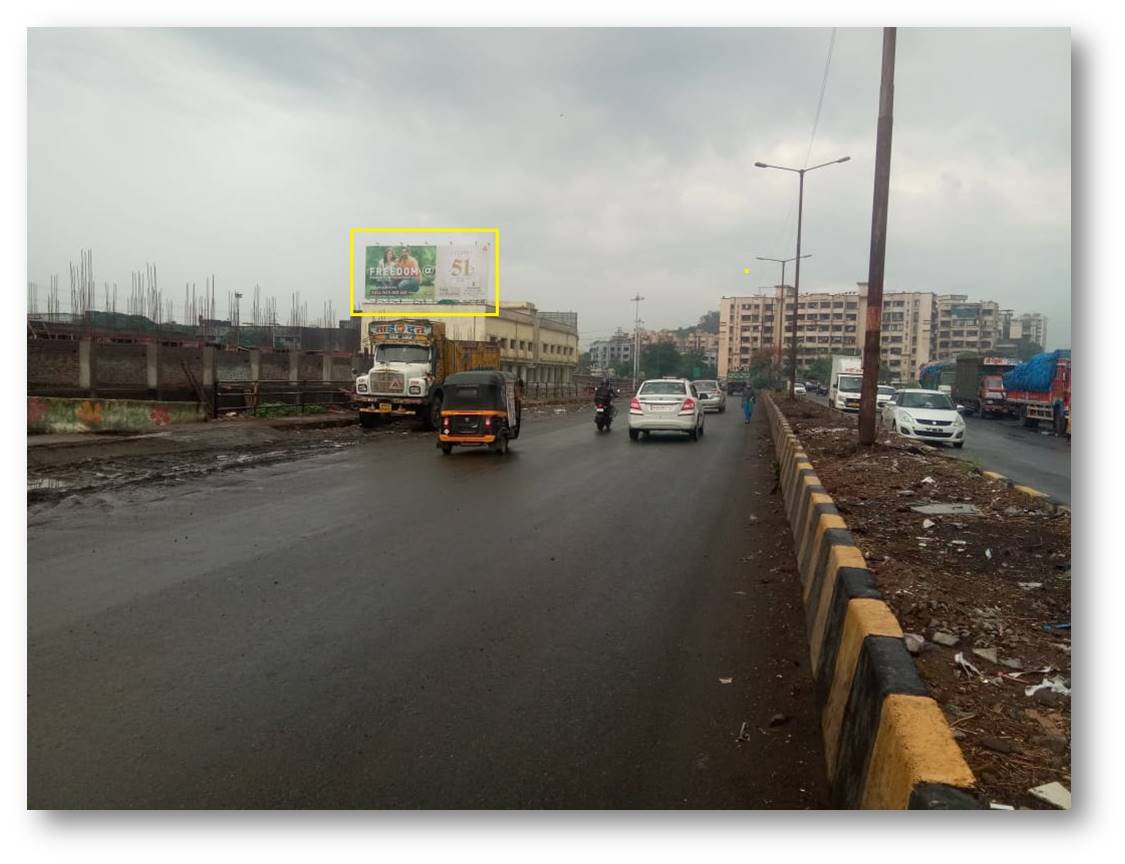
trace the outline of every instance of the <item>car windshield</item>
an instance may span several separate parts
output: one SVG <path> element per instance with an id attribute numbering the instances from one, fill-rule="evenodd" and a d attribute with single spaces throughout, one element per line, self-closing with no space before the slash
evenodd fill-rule
<path id="1" fill-rule="evenodd" d="M 858 375 L 840 375 L 838 381 L 838 390 L 848 392 L 858 392 L 861 390 L 862 376 Z"/>
<path id="2" fill-rule="evenodd" d="M 719 389 L 717 381 L 695 381 L 694 384 L 698 391 L 702 391 L 713 392 Z"/>
<path id="3" fill-rule="evenodd" d="M 429 347 L 414 345 L 380 345 L 376 348 L 375 361 L 382 363 L 426 363 L 429 359 Z"/>
<path id="4" fill-rule="evenodd" d="M 947 395 L 940 393 L 910 392 L 901 393 L 898 404 L 905 408 L 914 408 L 944 410 L 954 410 L 954 406 L 951 400 Z"/>
<path id="5" fill-rule="evenodd" d="M 686 391 L 683 381 L 650 381 L 643 383 L 638 395 L 673 395 L 680 396 L 685 395 Z"/>
<path id="6" fill-rule="evenodd" d="M 894 387 L 887 386 L 882 385 L 878 386 L 878 394 L 888 396 L 892 395 L 896 392 Z"/>

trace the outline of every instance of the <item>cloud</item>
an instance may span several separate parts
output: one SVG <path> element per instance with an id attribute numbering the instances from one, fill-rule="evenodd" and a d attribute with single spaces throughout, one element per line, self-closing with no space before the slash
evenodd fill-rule
<path id="1" fill-rule="evenodd" d="M 329 298 L 343 311 L 347 295 L 346 229 L 359 224 L 484 224 L 502 228 L 504 296 L 578 312 L 584 338 L 632 324 L 632 294 L 643 293 L 642 316 L 653 327 L 689 324 L 727 295 L 777 281 L 777 272 L 753 258 L 793 254 L 796 176 L 753 168 L 755 159 L 797 165 L 850 155 L 853 161 L 807 175 L 802 288 L 849 288 L 867 276 L 880 37 L 878 30 L 839 31 L 815 142 L 810 137 L 829 36 L 828 30 L 486 30 L 207 30 L 35 30 L 29 35 L 29 278 L 44 284 L 84 247 L 94 248 L 97 278 L 128 285 L 130 270 L 156 260 L 172 298 L 182 283 L 216 273 L 220 293 L 260 284 L 285 307 L 296 290 L 317 310 Z M 900 30 L 886 289 L 960 291 L 1051 316 L 1051 340 L 1069 345 L 1070 80 L 1067 30 Z"/>

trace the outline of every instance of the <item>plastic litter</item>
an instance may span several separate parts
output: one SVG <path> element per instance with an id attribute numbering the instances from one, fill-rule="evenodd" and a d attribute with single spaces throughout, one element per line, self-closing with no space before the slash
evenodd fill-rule
<path id="1" fill-rule="evenodd" d="M 933 527 L 936 523 L 928 518 L 923 521 L 922 526 L 925 530 Z"/>
<path id="2" fill-rule="evenodd" d="M 979 676 L 983 675 L 978 668 L 964 658 L 963 652 L 959 652 L 955 655 L 954 662 L 967 674 L 973 674 Z"/>
<path id="3" fill-rule="evenodd" d="M 1061 784 L 1056 781 L 1027 790 L 1031 795 L 1039 800 L 1061 809 L 1071 810 L 1071 792 Z"/>
<path id="4" fill-rule="evenodd" d="M 720 684 L 728 685 L 732 683 L 733 679 L 732 677 L 720 677 L 719 680 Z"/>
<path id="5" fill-rule="evenodd" d="M 1038 582 L 1020 582 L 1016 584 L 1018 584 L 1021 589 L 1026 590 L 1034 590 L 1042 587 L 1042 583 Z"/>
<path id="6" fill-rule="evenodd" d="M 1038 691 L 1046 689 L 1051 692 L 1069 696 L 1071 693 L 1071 689 L 1065 686 L 1064 680 L 1059 675 L 1052 679 L 1044 678 L 1040 684 L 1029 686 L 1025 688 L 1025 695 L 1029 697 L 1034 696 Z"/>
<path id="7" fill-rule="evenodd" d="M 921 483 L 926 484 L 934 484 L 935 480 L 931 476 L 927 476 L 921 480 Z"/>

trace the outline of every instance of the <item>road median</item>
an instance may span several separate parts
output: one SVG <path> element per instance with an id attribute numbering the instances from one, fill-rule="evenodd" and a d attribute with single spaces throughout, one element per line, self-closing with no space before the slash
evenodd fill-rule
<path id="1" fill-rule="evenodd" d="M 790 426 L 769 395 L 764 397 L 779 468 L 779 484 L 797 551 L 811 664 L 821 707 L 821 721 L 827 767 L 835 805 L 846 808 L 883 809 L 974 809 L 982 807 L 974 778 L 941 711 L 919 677 L 905 645 L 900 624 L 883 598 L 850 531 Z"/>

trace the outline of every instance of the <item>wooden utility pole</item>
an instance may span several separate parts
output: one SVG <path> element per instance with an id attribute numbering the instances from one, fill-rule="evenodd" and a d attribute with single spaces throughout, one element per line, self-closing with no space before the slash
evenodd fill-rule
<path id="1" fill-rule="evenodd" d="M 893 100 L 896 28 L 890 27 L 883 30 L 882 67 L 878 119 L 867 303 L 859 425 L 859 443 L 866 445 L 874 444 L 881 333 L 881 316 L 883 296 L 893 116 Z"/>

